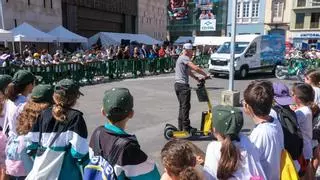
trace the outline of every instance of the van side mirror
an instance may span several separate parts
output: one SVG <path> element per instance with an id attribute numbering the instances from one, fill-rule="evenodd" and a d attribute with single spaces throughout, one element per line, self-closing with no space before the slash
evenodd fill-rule
<path id="1" fill-rule="evenodd" d="M 245 57 L 252 57 L 254 55 L 252 54 L 249 52 L 248 51 L 245 55 Z"/>

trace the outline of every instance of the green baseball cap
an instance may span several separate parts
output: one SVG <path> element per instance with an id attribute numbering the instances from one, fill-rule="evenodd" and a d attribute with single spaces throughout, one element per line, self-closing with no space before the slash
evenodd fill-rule
<path id="1" fill-rule="evenodd" d="M 242 130 L 244 120 L 243 119 L 243 115 L 241 110 L 233 107 L 232 106 L 228 106 L 218 105 L 213 108 L 213 128 L 218 132 L 224 135 L 229 135 L 232 141 L 233 140 L 239 140 L 238 137 L 238 133 L 239 135 L 241 128 Z"/>
<path id="2" fill-rule="evenodd" d="M 133 96 L 132 96 L 127 88 L 112 88 L 112 89 L 105 91 L 103 101 L 103 108 L 106 114 L 107 118 L 112 120 L 113 121 L 119 121 L 123 120 L 123 115 L 125 115 L 132 111 L 134 105 L 133 102 Z"/>
<path id="3" fill-rule="evenodd" d="M 21 70 L 17 71 L 14 75 L 12 79 L 12 82 L 17 85 L 26 85 L 32 83 L 36 80 L 36 77 L 30 72 L 26 70 Z"/>
<path id="4" fill-rule="evenodd" d="M 79 91 L 80 88 L 79 84 L 74 81 L 70 79 L 64 79 L 60 81 L 55 85 L 54 90 L 55 93 L 63 95 L 70 94 L 78 94 L 82 95 L 84 94 Z"/>
<path id="5" fill-rule="evenodd" d="M 0 92 L 1 90 L 4 94 L 6 88 L 8 85 L 8 84 L 12 82 L 12 77 L 10 75 L 4 74 L 5 75 L 0 75 Z"/>
<path id="6" fill-rule="evenodd" d="M 37 85 L 37 86 L 33 88 L 31 95 L 32 100 L 35 102 L 42 103 L 42 102 L 47 103 L 52 103 L 53 101 L 53 97 L 52 99 L 53 93 L 53 87 L 50 85 Z"/>

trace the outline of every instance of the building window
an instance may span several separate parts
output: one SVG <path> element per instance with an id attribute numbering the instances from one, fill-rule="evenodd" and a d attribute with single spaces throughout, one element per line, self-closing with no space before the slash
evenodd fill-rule
<path id="1" fill-rule="evenodd" d="M 241 16 L 241 3 L 239 3 L 241 2 L 237 3 L 237 18 L 240 18 Z"/>
<path id="2" fill-rule="evenodd" d="M 311 19 L 310 28 L 319 28 L 320 17 L 320 13 L 311 13 Z"/>
<path id="3" fill-rule="evenodd" d="M 248 18 L 249 16 L 249 10 L 250 6 L 249 2 L 244 2 L 243 5 L 243 16 L 244 18 Z"/>
<path id="4" fill-rule="evenodd" d="M 259 15 L 259 2 L 253 2 L 252 7 L 252 17 L 258 17 Z"/>
<path id="5" fill-rule="evenodd" d="M 320 0 L 312 0 L 312 6 L 320 6 Z"/>
<path id="6" fill-rule="evenodd" d="M 46 8 L 46 0 L 43 0 L 43 7 Z"/>
<path id="7" fill-rule="evenodd" d="M 303 13 L 296 13 L 296 21 L 295 28 L 298 29 L 303 29 L 304 27 L 304 20 L 305 14 Z"/>
<path id="8" fill-rule="evenodd" d="M 275 2 L 273 5 L 273 9 L 272 14 L 273 12 L 273 17 L 282 17 L 283 12 L 284 2 Z"/>
<path id="9" fill-rule="evenodd" d="M 50 0 L 50 6 L 52 10 L 53 7 L 53 0 Z"/>
<path id="10" fill-rule="evenodd" d="M 17 19 L 14 19 L 14 26 L 17 27 Z"/>
<path id="11" fill-rule="evenodd" d="M 30 0 L 28 0 L 28 6 L 30 6 Z"/>
<path id="12" fill-rule="evenodd" d="M 305 7 L 306 5 L 306 0 L 298 0 L 297 3 L 297 7 Z"/>

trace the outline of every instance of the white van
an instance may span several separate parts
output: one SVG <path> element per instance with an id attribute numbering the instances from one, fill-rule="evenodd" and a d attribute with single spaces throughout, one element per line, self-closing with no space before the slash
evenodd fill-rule
<path id="1" fill-rule="evenodd" d="M 284 37 L 280 36 L 260 35 L 236 35 L 235 52 L 235 59 L 234 64 L 235 76 L 239 78 L 245 78 L 249 72 L 266 71 L 274 72 L 276 65 L 281 64 L 284 59 L 285 49 L 284 41 Z M 216 76 L 220 74 L 229 74 L 230 48 L 230 41 L 227 41 L 212 55 L 209 61 L 209 72 Z"/>

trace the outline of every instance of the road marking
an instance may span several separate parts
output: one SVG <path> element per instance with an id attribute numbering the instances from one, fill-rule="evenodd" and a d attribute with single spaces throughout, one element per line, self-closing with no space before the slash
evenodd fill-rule
<path id="1" fill-rule="evenodd" d="M 129 81 L 130 82 L 135 81 L 139 81 L 154 80 L 159 80 L 168 79 L 172 79 L 175 77 L 173 76 L 167 76 L 163 77 L 150 77 L 144 78 L 130 79 L 126 79 L 123 81 Z"/>

